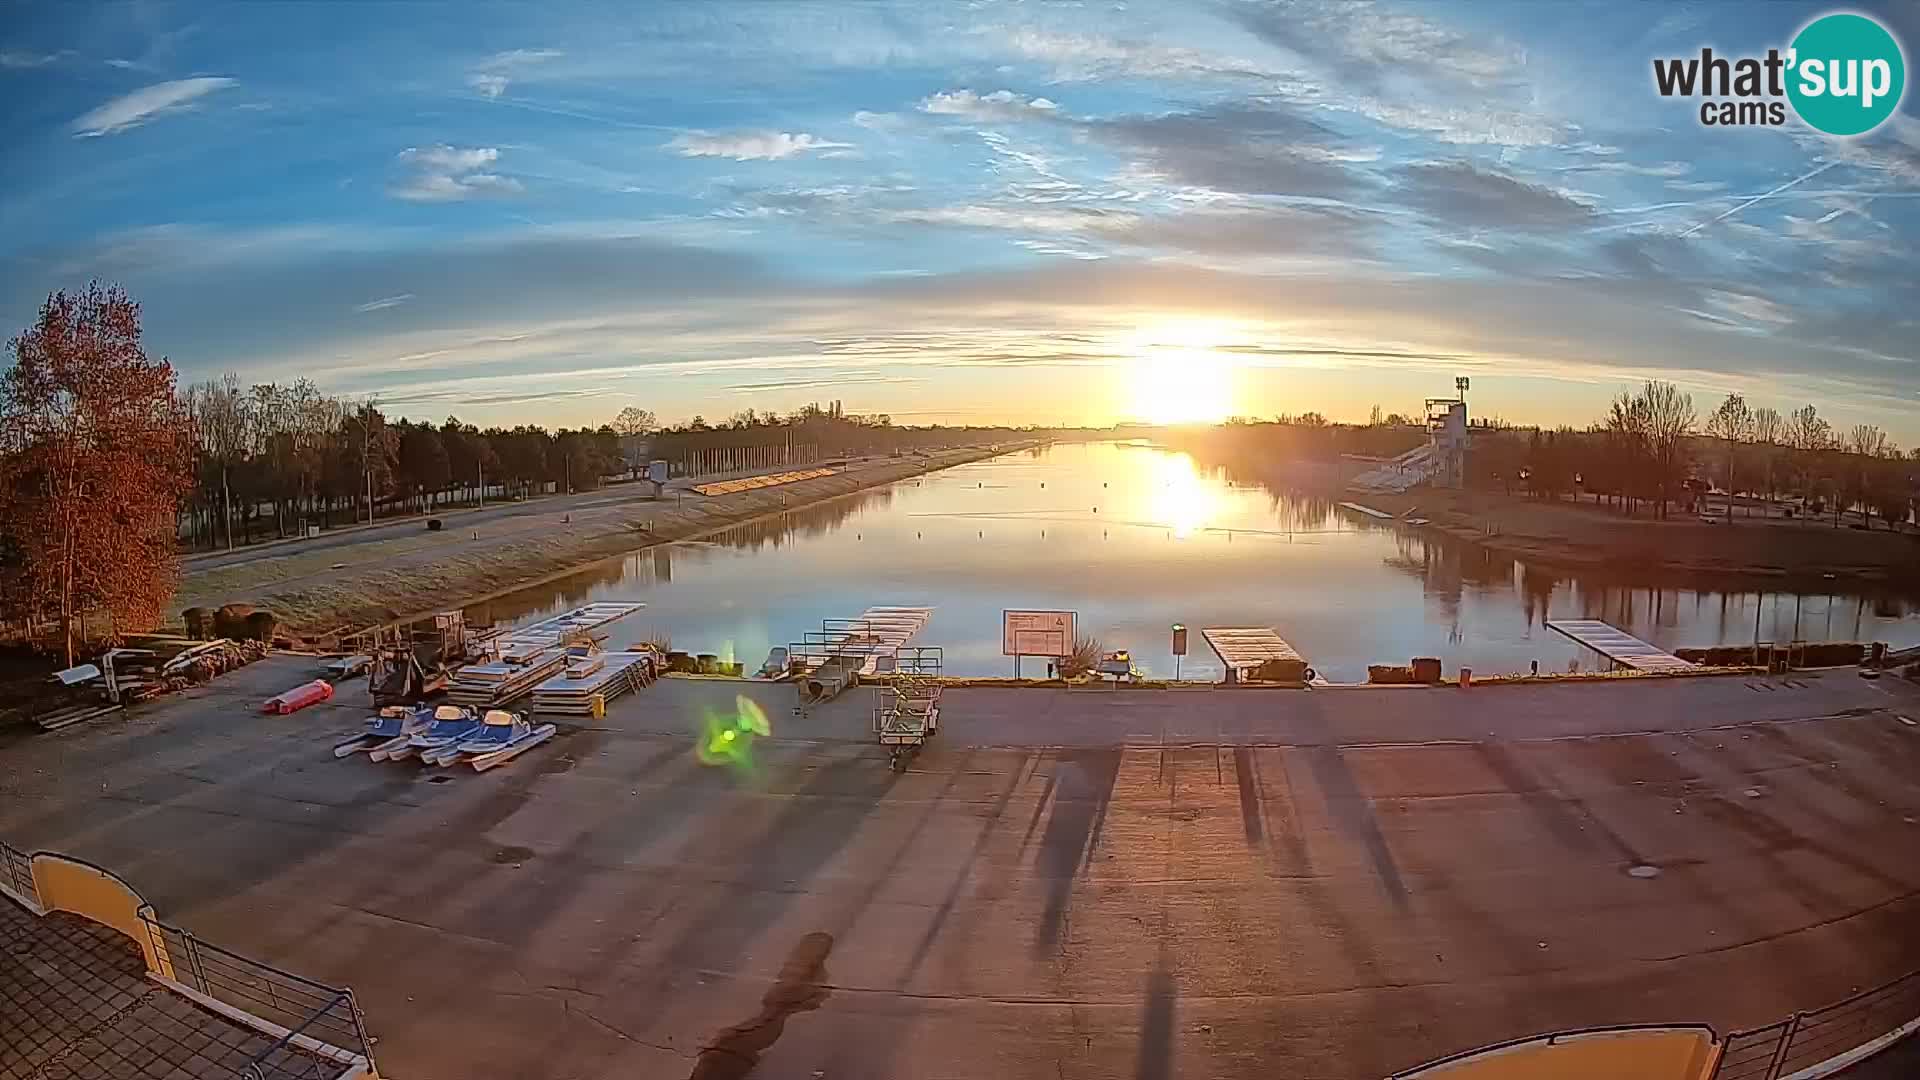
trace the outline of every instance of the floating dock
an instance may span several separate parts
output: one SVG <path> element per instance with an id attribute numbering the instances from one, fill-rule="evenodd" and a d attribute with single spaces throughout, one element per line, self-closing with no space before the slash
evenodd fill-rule
<path id="1" fill-rule="evenodd" d="M 538 714 L 561 713 L 584 715 L 594 715 L 594 700 L 598 698 L 602 706 L 624 693 L 635 691 L 653 680 L 658 669 L 655 654 L 648 652 L 609 652 L 576 658 L 561 671 L 535 686 L 532 692 L 532 709 Z"/>
<path id="2" fill-rule="evenodd" d="M 775 486 L 834 475 L 835 470 L 818 468 L 693 485 L 692 490 L 702 495 L 715 496 Z"/>
<path id="3" fill-rule="evenodd" d="M 790 644 L 787 649 L 790 664 L 795 658 L 813 668 L 832 661 L 856 670 L 861 674 L 887 673 L 896 669 L 901 653 L 931 618 L 934 608 L 915 606 L 876 606 L 851 619 L 824 619 L 821 631 L 808 633 L 803 641 Z"/>
<path id="4" fill-rule="evenodd" d="M 1600 620 L 1561 620 L 1545 622 L 1547 627 L 1604 656 L 1617 665 L 1644 672 L 1670 672 L 1695 670 L 1696 666 Z"/>
<path id="5" fill-rule="evenodd" d="M 538 622 L 508 630 L 498 635 L 496 641 L 551 646 L 579 640 L 581 636 L 645 608 L 643 601 L 604 601 L 590 604 Z"/>
<path id="6" fill-rule="evenodd" d="M 1201 634 L 1226 668 L 1228 682 L 1261 681 L 1306 683 L 1311 678 L 1310 669 L 1303 657 L 1270 627 L 1211 627 L 1201 629 Z"/>

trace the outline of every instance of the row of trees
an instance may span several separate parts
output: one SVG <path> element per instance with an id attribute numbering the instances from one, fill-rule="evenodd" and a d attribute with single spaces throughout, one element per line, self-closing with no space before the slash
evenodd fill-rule
<path id="1" fill-rule="evenodd" d="M 189 540 L 207 546 L 248 542 L 261 531 L 284 537 L 306 523 L 327 527 L 342 521 L 365 520 L 394 508 L 429 510 L 447 502 L 554 487 L 561 490 L 588 490 L 622 467 L 621 433 L 611 424 L 592 429 L 550 431 L 538 426 L 481 429 L 450 415 L 442 424 L 389 419 L 374 400 L 354 402 L 323 394 L 310 381 L 243 387 L 239 376 L 232 373 L 191 387 L 183 397 L 194 435 L 194 484 L 183 506 Z M 632 408 L 619 419 L 637 434 L 651 426 L 651 416 Z"/>
<path id="2" fill-rule="evenodd" d="M 1708 488 L 1747 496 L 1747 513 L 1782 496 L 1794 498 L 1808 514 L 1858 512 L 1864 525 L 1875 517 L 1894 525 L 1908 518 L 1920 448 L 1904 456 L 1879 427 L 1862 423 L 1838 434 L 1812 403 L 1784 415 L 1770 408 L 1752 408 L 1740 394 L 1728 395 L 1702 423 L 1689 395 L 1669 383 L 1655 381 L 1614 398 L 1605 419 L 1587 428 L 1477 430 L 1469 457 L 1469 483 L 1555 498 L 1584 492 L 1634 515 L 1644 508 L 1663 518 L 1677 505 L 1690 505 Z"/>

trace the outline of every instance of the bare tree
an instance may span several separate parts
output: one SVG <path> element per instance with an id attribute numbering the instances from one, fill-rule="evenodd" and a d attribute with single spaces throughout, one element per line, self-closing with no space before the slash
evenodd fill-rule
<path id="1" fill-rule="evenodd" d="M 1752 415 L 1751 438 L 1759 446 L 1764 473 L 1763 493 L 1770 505 L 1774 495 L 1773 472 L 1777 445 L 1782 435 L 1784 422 L 1778 411 L 1770 407 L 1755 409 Z"/>
<path id="2" fill-rule="evenodd" d="M 631 445 L 640 437 L 657 430 L 657 418 L 652 411 L 629 405 L 619 413 L 611 424 L 613 431 L 621 438 L 623 451 L 632 449 Z M 630 475 L 637 476 L 640 464 L 638 453 L 629 458 Z"/>
<path id="3" fill-rule="evenodd" d="M 1645 418 L 1647 442 L 1655 469 L 1658 492 L 1658 515 L 1665 519 L 1669 503 L 1676 500 L 1688 466 L 1685 451 L 1686 440 L 1694 433 L 1697 417 L 1690 395 L 1680 391 L 1674 384 L 1662 381 L 1649 381 L 1637 397 Z"/>
<path id="4" fill-rule="evenodd" d="M 1872 488 L 1870 471 L 1879 468 L 1879 461 L 1892 447 L 1891 442 L 1877 426 L 1868 424 L 1856 424 L 1848 431 L 1844 446 L 1855 458 L 1847 463 L 1844 489 L 1847 502 L 1858 507 L 1863 524 L 1871 524 L 1869 519 Z"/>
<path id="5" fill-rule="evenodd" d="M 1737 444 L 1750 437 L 1754 423 L 1753 412 L 1739 393 L 1730 393 L 1707 421 L 1706 430 L 1709 435 L 1727 440 L 1727 465 L 1725 477 L 1725 486 L 1727 497 L 1728 517 L 1731 518 L 1734 493 L 1735 455 Z"/>
<path id="6" fill-rule="evenodd" d="M 1802 478 L 1801 492 L 1804 505 L 1811 502 L 1816 478 L 1816 456 L 1831 443 L 1831 424 L 1819 415 L 1814 405 L 1808 403 L 1790 414 L 1787 421 L 1786 441 L 1799 457 L 1797 464 Z"/>

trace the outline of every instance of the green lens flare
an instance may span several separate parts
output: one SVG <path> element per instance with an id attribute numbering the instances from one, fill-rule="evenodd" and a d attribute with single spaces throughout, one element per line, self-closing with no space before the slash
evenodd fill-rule
<path id="1" fill-rule="evenodd" d="M 703 716 L 701 734 L 695 745 L 697 758 L 704 764 L 712 766 L 731 766 L 743 772 L 752 768 L 751 746 L 756 739 L 770 734 L 771 727 L 764 709 L 751 699 L 741 695 L 736 697 L 734 714 L 728 715 L 708 713 Z"/>

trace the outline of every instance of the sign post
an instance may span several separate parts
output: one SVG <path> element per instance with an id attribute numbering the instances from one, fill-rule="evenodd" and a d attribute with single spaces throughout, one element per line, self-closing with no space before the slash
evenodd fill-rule
<path id="1" fill-rule="evenodd" d="M 1175 659 L 1176 670 L 1175 675 L 1175 681 L 1179 682 L 1181 659 L 1187 652 L 1187 628 L 1182 624 L 1173 624 L 1172 629 L 1172 653 Z"/>
<path id="2" fill-rule="evenodd" d="M 1033 610 L 1003 610 L 1003 655 L 1014 657 L 1014 675 L 1020 677 L 1020 658 L 1025 655 L 1039 655 L 1059 658 L 1071 655 L 1076 627 L 1076 613 L 1071 611 Z"/>

